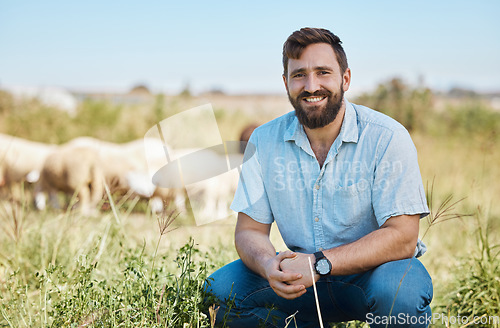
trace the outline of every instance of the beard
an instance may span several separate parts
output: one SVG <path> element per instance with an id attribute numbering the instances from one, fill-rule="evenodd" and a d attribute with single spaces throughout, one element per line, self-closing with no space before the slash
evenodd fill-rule
<path id="1" fill-rule="evenodd" d="M 316 91 L 312 93 L 304 91 L 295 98 L 292 98 L 287 90 L 289 100 L 295 110 L 295 113 L 300 123 L 304 126 L 310 129 L 314 129 L 323 127 L 334 121 L 341 108 L 343 100 L 344 91 L 341 86 L 338 93 L 334 95 L 331 91 L 325 89 Z M 305 97 L 327 97 L 327 102 L 324 108 L 319 108 L 306 110 L 302 107 L 301 100 Z"/>

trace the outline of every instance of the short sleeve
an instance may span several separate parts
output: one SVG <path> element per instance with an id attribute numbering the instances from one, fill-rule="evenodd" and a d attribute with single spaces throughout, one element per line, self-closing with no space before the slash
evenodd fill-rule
<path id="1" fill-rule="evenodd" d="M 430 213 L 427 204 L 418 162 L 416 149 L 408 132 L 403 128 L 394 131 L 387 142 L 383 144 L 377 152 L 374 181 L 372 192 L 372 205 L 379 226 L 383 225 L 388 218 L 400 215 L 411 215 L 420 214 L 421 219 Z"/>
<path id="2" fill-rule="evenodd" d="M 244 159 L 237 188 L 234 199 L 231 205 L 231 209 L 237 212 L 241 212 L 246 214 L 256 221 L 261 223 L 268 224 L 272 223 L 274 220 L 271 209 L 263 178 L 261 166 L 259 160 L 258 143 L 255 131 L 249 141 L 245 152 Z"/>

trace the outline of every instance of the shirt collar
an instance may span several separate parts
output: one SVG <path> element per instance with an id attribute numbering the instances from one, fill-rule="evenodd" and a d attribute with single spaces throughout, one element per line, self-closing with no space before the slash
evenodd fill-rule
<path id="1" fill-rule="evenodd" d="M 348 100 L 344 98 L 346 104 L 346 108 L 343 122 L 341 128 L 340 134 L 342 142 L 352 142 L 357 143 L 359 138 L 357 119 L 357 114 L 353 106 Z"/>
<path id="2" fill-rule="evenodd" d="M 357 143 L 359 138 L 358 133 L 357 118 L 357 114 L 352 104 L 345 98 L 346 109 L 344 114 L 344 118 L 339 135 L 340 140 L 344 142 L 352 142 Z M 297 145 L 302 146 L 305 142 L 309 143 L 307 136 L 302 125 L 298 121 L 297 117 L 295 115 L 294 117 L 284 134 L 284 141 L 295 141 Z"/>

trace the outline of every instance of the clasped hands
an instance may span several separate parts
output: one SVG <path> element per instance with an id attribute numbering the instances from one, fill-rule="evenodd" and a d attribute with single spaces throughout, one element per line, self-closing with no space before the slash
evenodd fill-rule
<path id="1" fill-rule="evenodd" d="M 314 255 L 310 254 L 299 253 L 288 251 L 284 251 L 267 261 L 265 265 L 265 271 L 266 277 L 271 287 L 276 293 L 277 295 L 286 299 L 294 299 L 301 296 L 306 293 L 306 288 L 312 286 L 314 278 L 315 283 L 320 277 L 313 268 L 314 277 L 311 276 L 311 271 L 308 258 L 312 259 L 310 264 L 314 264 L 315 260 Z"/>

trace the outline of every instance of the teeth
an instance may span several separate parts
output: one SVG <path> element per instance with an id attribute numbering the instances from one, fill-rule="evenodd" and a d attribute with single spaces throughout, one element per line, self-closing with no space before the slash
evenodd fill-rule
<path id="1" fill-rule="evenodd" d="M 312 103 L 322 101 L 320 100 L 324 99 L 324 97 L 313 97 L 309 98 L 305 98 L 305 101 Z"/>

